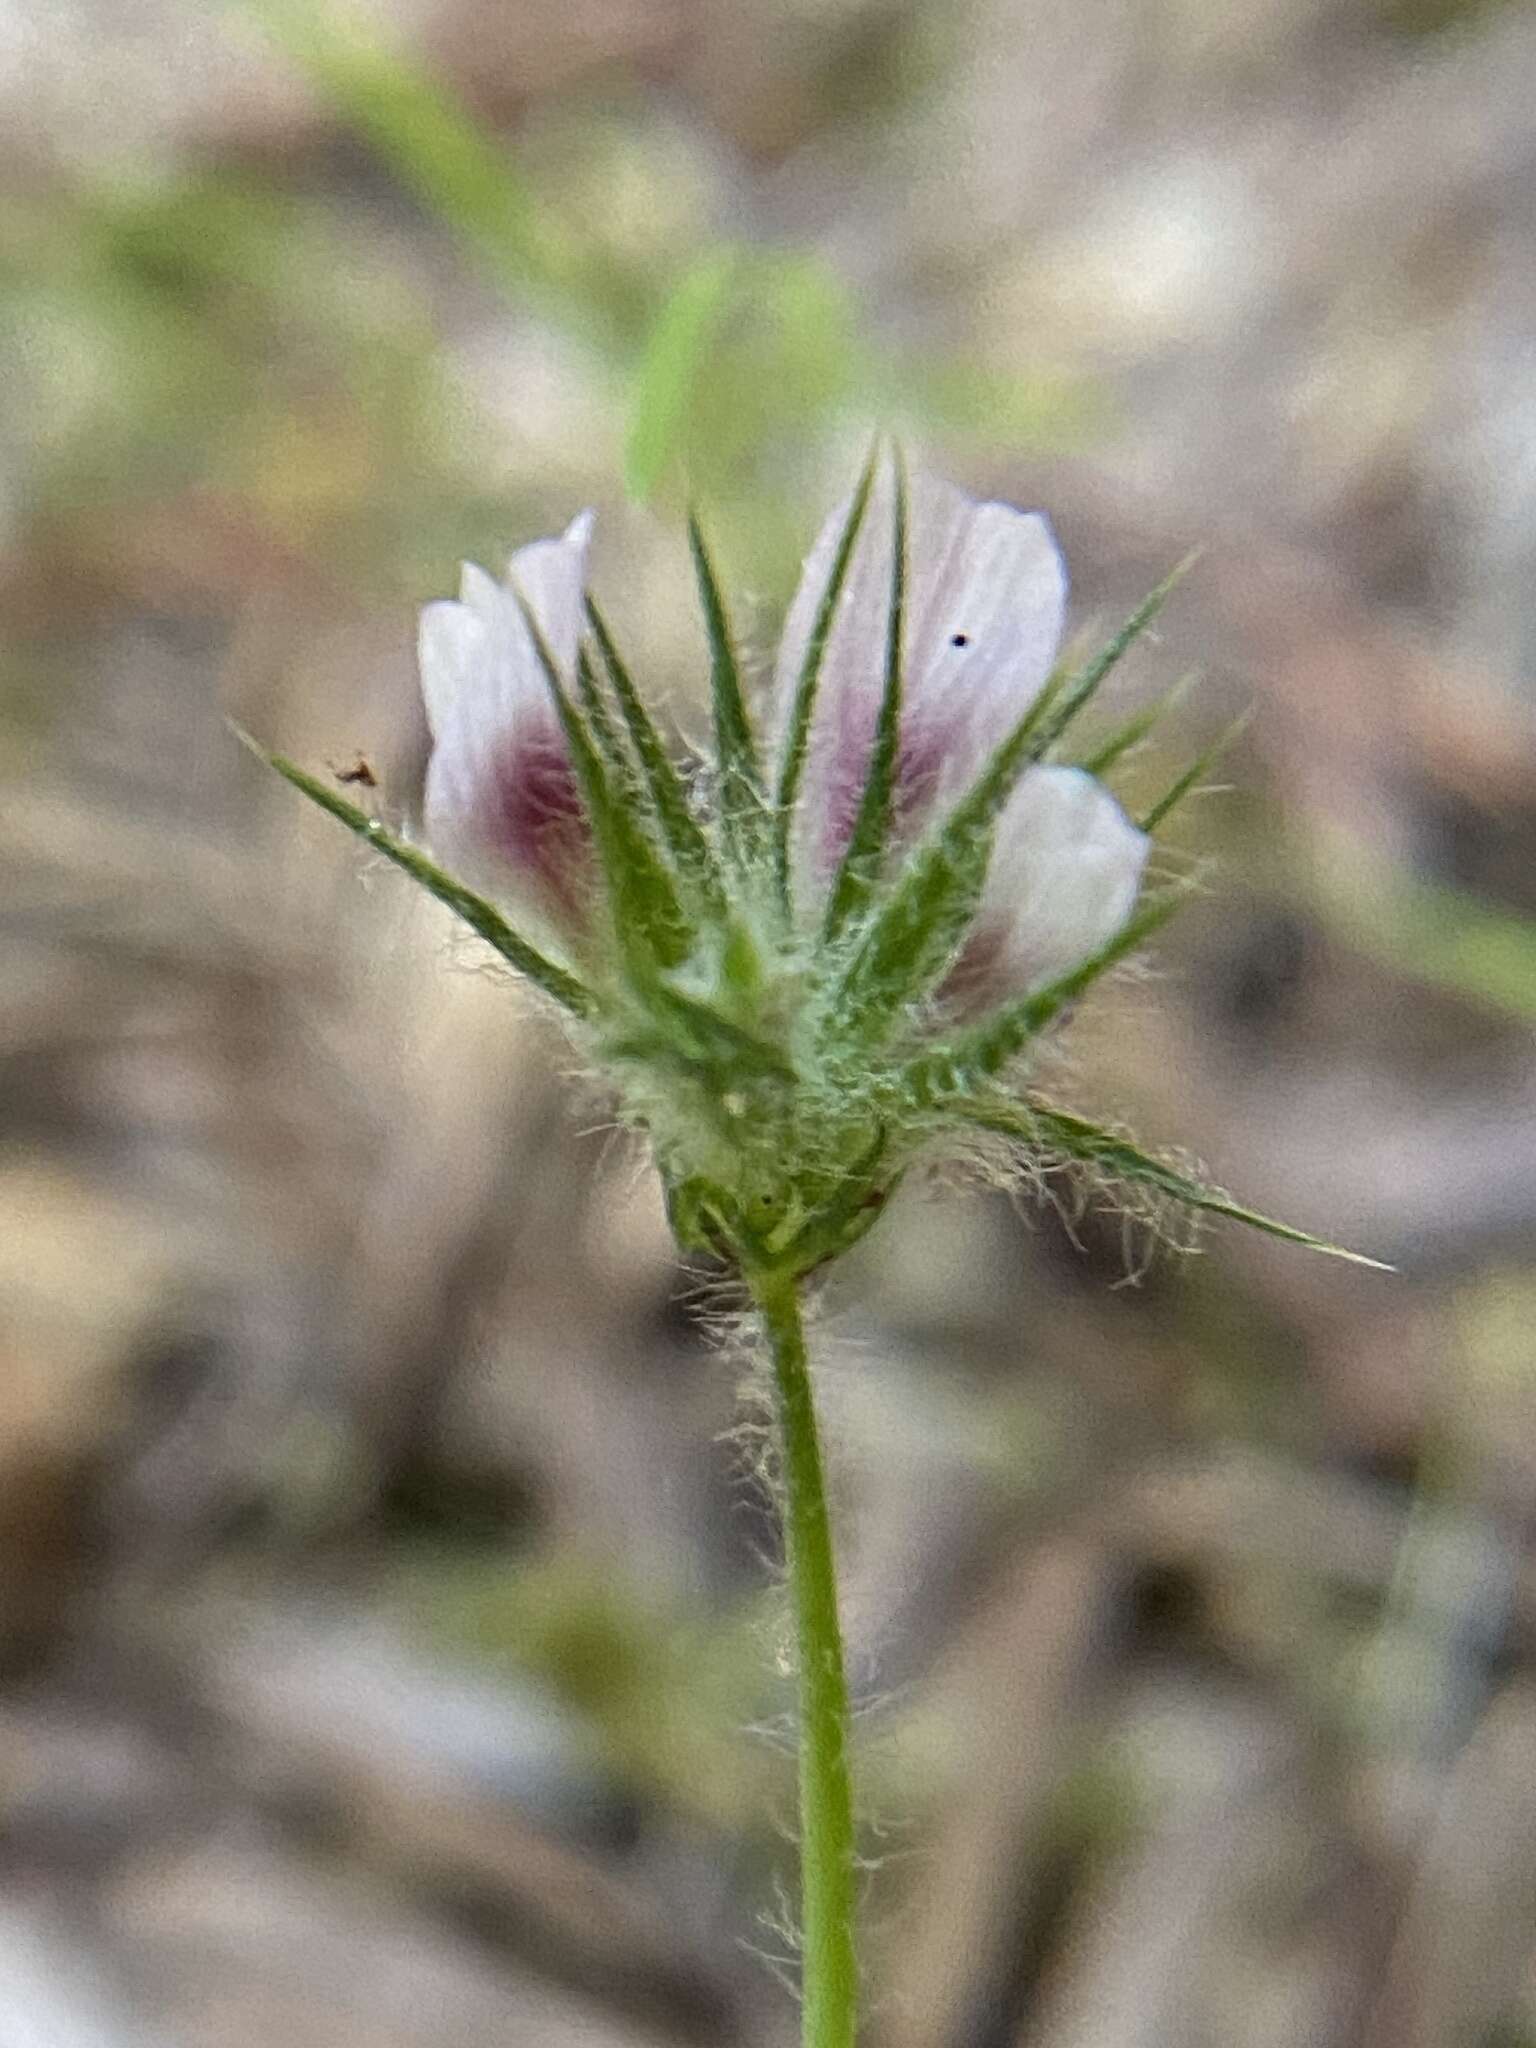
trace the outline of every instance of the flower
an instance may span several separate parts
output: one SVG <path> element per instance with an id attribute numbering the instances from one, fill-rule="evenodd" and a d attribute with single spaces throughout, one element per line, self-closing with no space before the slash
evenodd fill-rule
<path id="1" fill-rule="evenodd" d="M 463 565 L 459 599 L 430 603 L 420 615 L 419 644 L 420 681 L 433 743 L 423 806 L 426 835 L 435 852 L 492 893 L 531 903 L 569 937 L 579 936 L 588 922 L 594 885 L 590 824 L 556 700 L 522 605 L 526 605 L 561 678 L 573 677 L 584 627 L 585 583 L 593 513 L 579 514 L 562 536 L 532 542 L 511 555 L 504 584 L 472 564 Z"/>
<path id="2" fill-rule="evenodd" d="M 692 781 L 675 764 L 584 588 L 592 514 L 512 555 L 504 582 L 466 566 L 458 599 L 428 605 L 420 622 L 421 681 L 434 743 L 423 803 L 430 854 L 294 762 L 249 743 L 293 785 L 434 896 L 565 1013 L 583 1055 L 611 1084 L 621 1117 L 649 1140 L 678 1241 L 782 1286 L 812 1272 L 868 1231 L 909 1169 L 986 1136 L 1012 1142 L 1031 1177 L 1069 1162 L 1163 1202 L 1233 1218 L 1295 1243 L 1319 1241 L 1249 1210 L 1109 1127 L 1047 1102 L 1027 1080 L 1029 1047 L 1099 975 L 1144 942 L 1184 897 L 1176 880 L 1138 903 L 1149 839 L 1091 773 L 1049 758 L 1120 656 L 1157 614 L 1181 571 L 1154 590 L 1106 647 L 1069 678 L 1052 677 L 1065 606 L 1065 571 L 1045 519 L 875 464 L 817 540 L 789 613 L 777 661 L 778 767 L 766 774 L 717 578 L 697 525 L 689 529 L 710 643 L 715 759 Z M 1184 770 L 1147 812 L 1150 830 L 1201 780 L 1215 750 Z M 1112 763 L 1149 728 L 1145 713 L 1096 743 L 1095 760 Z M 532 906 L 560 941 L 551 955 L 519 928 Z"/>
<path id="3" fill-rule="evenodd" d="M 421 683 L 434 742 L 423 810 L 434 851 L 496 895 L 531 905 L 577 947 L 590 933 L 598 877 L 588 811 L 555 690 L 576 675 L 586 625 L 584 586 L 593 515 L 584 511 L 560 537 L 532 542 L 512 555 L 504 583 L 466 564 L 458 598 L 427 605 L 420 623 Z M 974 498 L 920 471 L 906 488 L 901 719 L 894 771 L 887 868 L 960 798 L 1045 686 L 1058 650 L 1066 601 L 1066 569 L 1045 518 Z M 1020 775 L 994 825 L 991 861 L 970 928 L 941 992 L 949 1008 L 972 1012 L 1055 980 L 1107 943 L 1128 919 L 1140 887 L 1148 843 L 1105 788 L 1081 770 L 1041 763 Z M 790 843 L 798 898 L 808 915 L 820 910 L 849 844 L 874 752 L 884 687 L 895 528 L 896 469 L 882 466 L 866 496 L 822 653 Z M 819 613 L 855 508 L 851 498 L 830 516 L 809 556 L 780 641 L 774 688 L 781 739 L 787 732 Z"/>
<path id="4" fill-rule="evenodd" d="M 895 882 L 902 857 L 962 799 L 1051 679 L 1067 602 L 1067 574 L 1050 525 L 1038 513 L 978 500 L 921 471 L 909 482 L 884 464 L 821 527 L 784 625 L 773 682 L 781 746 L 804 707 L 806 660 L 823 628 L 788 847 L 796 894 L 808 921 L 823 910 L 856 824 L 875 753 L 886 682 L 897 523 L 901 519 L 901 691 L 885 861 L 886 883 Z M 432 849 L 491 893 L 533 907 L 579 952 L 590 941 L 601 882 L 586 788 L 571 754 L 565 695 L 583 657 L 592 514 L 583 511 L 559 537 L 517 549 L 502 582 L 467 564 L 457 599 L 427 604 L 420 631 L 422 687 L 434 743 L 423 812 Z M 947 1014 L 975 1014 L 1062 977 L 1113 938 L 1135 907 L 1149 843 L 1102 784 L 1079 768 L 1036 763 L 1017 777 L 993 822 L 986 877 L 937 995 Z"/>
<path id="5" fill-rule="evenodd" d="M 972 497 L 920 471 L 907 490 L 901 714 L 893 793 L 893 837 L 901 847 L 961 797 L 1042 690 L 1053 668 L 1063 626 L 1068 578 L 1045 517 Z M 1039 764 L 1023 773 L 997 820 L 992 857 L 979 910 L 949 987 L 969 1005 L 1038 987 L 1066 972 L 1105 944 L 1126 923 L 1139 891 L 1149 843 L 1106 789 L 1079 769 Z M 798 896 L 812 910 L 820 906 L 849 844 L 873 755 L 885 679 L 886 628 L 891 605 L 896 471 L 885 466 L 874 479 L 822 654 L 793 841 Z M 817 616 L 856 502 L 850 497 L 826 520 L 787 617 L 774 672 L 780 728 L 788 727 Z"/>
<path id="6" fill-rule="evenodd" d="M 1101 784 L 1079 769 L 1046 764 L 1027 770 L 1001 815 L 977 917 L 944 991 L 955 1005 L 972 1012 L 1015 994 L 1026 994 L 1060 978 L 1106 944 L 1123 928 L 1137 901 L 1150 843 Z"/>

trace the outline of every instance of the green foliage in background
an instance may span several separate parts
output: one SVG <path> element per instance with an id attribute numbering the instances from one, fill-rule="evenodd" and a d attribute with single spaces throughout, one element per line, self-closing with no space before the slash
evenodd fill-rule
<path id="1" fill-rule="evenodd" d="M 1323 835 L 1298 879 L 1299 892 L 1309 898 L 1331 928 L 1363 955 L 1409 978 L 1527 1022 L 1536 1022 L 1536 923 L 1512 909 L 1463 889 L 1421 880 L 1346 834 Z"/>
<path id="2" fill-rule="evenodd" d="M 756 1607 L 707 1622 L 694 1605 L 670 1607 L 642 1582 L 594 1559 L 568 1554 L 519 1561 L 499 1552 L 464 1554 L 423 1550 L 401 1562 L 391 1587 L 391 1603 L 441 1649 L 498 1672 L 537 1679 L 595 1735 L 600 1759 L 632 1788 L 718 1827 L 739 1827 L 759 1810 L 767 1785 L 788 1773 L 782 1760 L 748 1735 L 764 1711 L 761 1640 L 770 1618 Z"/>
<path id="3" fill-rule="evenodd" d="M 815 452 L 841 415 L 890 418 L 987 435 L 992 446 L 1080 438 L 1097 417 L 1093 399 L 1075 379 L 1047 372 L 1015 380 L 960 362 L 894 358 L 873 343 L 851 290 L 809 251 L 732 241 L 677 250 L 671 274 L 654 283 L 491 140 L 425 69 L 337 6 L 299 7 L 290 0 L 243 0 L 241 10 L 299 65 L 323 99 L 367 140 L 391 175 L 446 227 L 479 270 L 513 302 L 548 319 L 615 379 L 614 399 L 626 415 L 625 474 L 632 495 L 648 499 L 674 475 L 695 493 L 772 495 L 776 455 L 789 448 Z"/>

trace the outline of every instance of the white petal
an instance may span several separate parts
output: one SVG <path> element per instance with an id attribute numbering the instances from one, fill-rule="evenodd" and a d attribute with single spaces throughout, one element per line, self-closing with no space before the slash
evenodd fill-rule
<path id="1" fill-rule="evenodd" d="M 418 654 L 420 679 L 428 723 L 435 737 L 446 728 L 458 707 L 483 690 L 489 665 L 486 622 L 461 603 L 441 599 L 424 607 L 419 619 Z"/>
<path id="2" fill-rule="evenodd" d="M 590 509 L 578 514 L 561 537 L 536 541 L 514 552 L 508 563 L 508 582 L 515 585 L 530 607 L 552 652 L 566 675 L 573 670 L 584 623 L 584 600 L 588 557 L 595 516 Z"/>
<path id="3" fill-rule="evenodd" d="M 1081 769 L 1041 765 L 1026 772 L 1000 818 L 976 932 L 994 997 L 1024 995 L 1066 974 L 1107 943 L 1123 927 L 1136 902 L 1150 843 L 1107 790 Z"/>
<path id="4" fill-rule="evenodd" d="M 489 632 L 498 633 L 504 630 L 505 616 L 511 603 L 508 591 L 483 569 L 472 563 L 461 563 L 459 601 L 464 609 L 478 618 Z"/>
<path id="5" fill-rule="evenodd" d="M 424 608 L 421 630 L 422 682 L 429 722 L 439 743 L 463 715 L 475 726 L 505 727 L 525 707 L 539 706 L 541 717 L 551 698 L 542 666 L 513 592 L 474 564 L 462 566 L 459 602 L 442 601 Z M 569 677 L 574 669 L 583 623 L 586 564 L 594 515 L 585 511 L 561 537 L 537 541 L 515 552 L 508 565 L 509 579 L 525 599 L 562 674 Z"/>
<path id="6" fill-rule="evenodd" d="M 439 854 L 471 878 L 493 887 L 499 870 L 553 869 L 571 861 L 565 785 L 569 780 L 563 733 L 541 660 L 514 592 L 473 564 L 462 569 L 459 600 L 427 605 L 420 618 L 419 649 L 423 697 L 435 745 L 427 776 L 424 812 L 429 841 Z M 515 552 L 508 566 L 509 579 L 526 602 L 563 677 L 573 675 L 584 621 L 585 572 L 593 515 L 584 512 L 559 538 L 537 541 Z M 544 834 L 539 821 L 548 816 L 552 829 Z"/>
<path id="7" fill-rule="evenodd" d="M 1036 696 L 1055 660 L 1067 597 L 1064 565 L 1045 518 L 1000 503 L 981 502 L 921 471 L 910 481 L 904 643 L 903 761 L 909 786 L 905 826 L 914 831 L 935 800 L 959 793 Z M 893 477 L 884 467 L 875 482 L 827 643 L 805 769 L 799 859 L 823 875 L 835 864 L 863 783 L 883 689 L 891 578 Z M 774 678 L 781 728 L 786 724 L 816 616 L 848 517 L 850 499 L 834 512 L 817 539 L 786 621 Z"/>

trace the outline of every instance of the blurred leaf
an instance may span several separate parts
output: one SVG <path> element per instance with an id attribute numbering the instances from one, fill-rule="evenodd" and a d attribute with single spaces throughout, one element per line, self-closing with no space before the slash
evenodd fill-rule
<path id="1" fill-rule="evenodd" d="M 1333 931 L 1366 957 L 1415 980 L 1499 1009 L 1525 1022 L 1536 1021 L 1536 921 L 1473 894 L 1446 885 L 1424 882 L 1396 867 L 1347 833 L 1329 832 L 1301 881 L 1302 891 Z"/>
<path id="2" fill-rule="evenodd" d="M 919 425 L 986 434 L 989 443 L 1073 444 L 1102 425 L 1089 387 L 1065 375 L 1018 376 L 945 360 L 888 363 L 863 333 L 852 291 L 818 256 L 797 251 L 710 247 L 688 261 L 659 309 L 646 282 L 576 218 L 567 217 L 421 66 L 334 0 L 312 7 L 295 0 L 236 0 L 236 4 L 299 65 L 328 104 L 369 141 L 400 181 L 471 250 L 500 286 L 533 301 L 612 365 L 624 365 L 638 348 L 625 457 L 626 486 L 640 501 L 652 498 L 674 470 L 699 494 L 723 499 L 771 491 L 771 479 L 755 474 L 767 449 L 781 456 L 786 442 L 815 452 L 831 420 L 855 399 L 867 414 L 905 413 Z M 764 563 L 789 536 L 764 534 Z"/>
<path id="3" fill-rule="evenodd" d="M 185 488 L 216 494 L 195 519 L 204 566 L 234 587 L 295 544 L 333 570 L 398 589 L 449 552 L 472 553 L 475 482 L 441 439 L 442 375 L 424 300 L 402 264 L 348 262 L 345 237 L 331 211 L 242 174 L 197 172 L 146 191 L 84 186 L 0 213 L 0 344 L 14 370 L 11 398 L 29 420 L 25 497 L 35 513 L 81 533 L 121 517 L 120 507 L 154 500 L 159 517 L 175 523 Z"/>
<path id="4" fill-rule="evenodd" d="M 763 1709 L 760 1646 L 763 1617 L 753 1608 L 718 1617 L 659 1602 L 653 1588 L 611 1564 L 560 1551 L 533 1562 L 501 1552 L 466 1554 L 421 1551 L 398 1566 L 393 1593 L 427 1636 L 492 1668 L 538 1676 L 599 1735 L 606 1761 L 628 1781 L 715 1825 L 741 1826 L 754 1813 L 780 1766 L 766 1745 L 743 1742 L 742 1730 Z"/>
<path id="5" fill-rule="evenodd" d="M 558 218 L 507 155 L 427 72 L 341 6 L 285 0 L 237 0 L 237 4 L 300 66 L 322 97 L 365 136 L 406 187 L 479 257 L 499 284 L 533 296 L 606 353 L 616 353 L 627 339 L 626 288 L 594 244 Z"/>
<path id="6" fill-rule="evenodd" d="M 631 496 L 642 503 L 650 497 L 668 464 L 684 445 L 689 413 L 710 360 L 741 266 L 738 251 L 728 246 L 705 253 L 690 265 L 657 316 L 639 366 L 625 455 L 625 484 Z"/>
<path id="7" fill-rule="evenodd" d="M 819 258 L 796 253 L 738 250 L 733 290 L 715 325 L 706 374 L 695 377 L 688 407 L 679 421 L 673 456 L 693 495 L 729 500 L 773 481 L 753 474 L 767 449 L 779 456 L 787 446 L 819 453 L 829 423 L 871 378 L 851 293 Z"/>
<path id="8" fill-rule="evenodd" d="M 1369 0 L 1369 9 L 1387 29 L 1406 38 L 1427 39 L 1470 29 L 1519 4 L 1521 0 Z"/>
<path id="9" fill-rule="evenodd" d="M 1098 385 L 1077 372 L 1044 370 L 999 372 L 980 365 L 943 358 L 919 357 L 894 365 L 888 375 L 893 401 L 923 420 L 952 433 L 984 436 L 990 448 L 1009 441 L 1044 450 L 1073 450 L 1106 435 L 1113 423 L 1109 402 Z"/>

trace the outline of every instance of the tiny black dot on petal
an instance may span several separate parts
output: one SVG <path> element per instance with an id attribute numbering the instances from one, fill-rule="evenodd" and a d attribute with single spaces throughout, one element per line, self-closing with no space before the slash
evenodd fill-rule
<path id="1" fill-rule="evenodd" d="M 963 632 L 957 632 L 951 636 L 950 644 L 957 648 L 963 648 L 969 644 L 969 636 Z"/>

